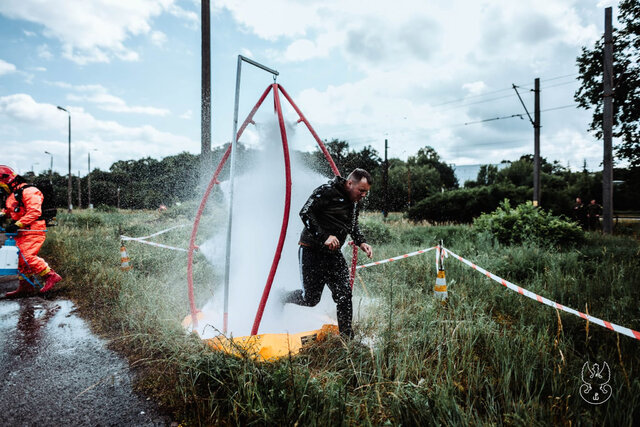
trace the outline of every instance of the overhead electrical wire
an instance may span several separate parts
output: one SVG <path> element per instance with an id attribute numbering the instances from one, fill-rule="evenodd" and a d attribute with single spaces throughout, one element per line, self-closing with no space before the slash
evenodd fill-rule
<path id="1" fill-rule="evenodd" d="M 451 104 L 477 98 L 514 90 L 510 86 L 509 88 L 501 89 L 476 95 L 472 95 L 449 101 L 444 102 L 437 104 L 435 104 L 431 107 L 437 107 Z M 578 73 L 574 73 L 572 74 L 562 75 L 544 79 L 541 79 L 541 82 L 545 82 L 552 81 L 569 77 L 573 77 L 578 75 Z M 522 84 L 520 85 L 516 85 L 517 87 L 528 88 L 528 89 L 532 86 L 529 84 Z M 550 87 L 556 87 L 555 86 L 547 86 Z M 499 97 L 495 99 L 500 99 Z"/>
<path id="2" fill-rule="evenodd" d="M 513 118 L 518 117 L 524 120 L 525 113 L 521 113 L 519 114 L 514 114 L 506 116 L 499 117 L 486 119 L 475 121 L 470 122 L 466 122 L 463 124 L 464 126 L 472 124 L 482 123 L 486 122 Z M 560 106 L 542 110 L 540 110 L 541 114 L 543 112 L 564 109 L 578 106 L 578 104 L 569 104 L 571 105 Z"/>

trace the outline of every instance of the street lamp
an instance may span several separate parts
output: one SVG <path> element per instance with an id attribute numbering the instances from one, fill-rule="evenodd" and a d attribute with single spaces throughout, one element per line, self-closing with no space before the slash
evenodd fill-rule
<path id="1" fill-rule="evenodd" d="M 63 111 L 68 114 L 68 212 L 71 213 L 73 208 L 72 203 L 72 186 L 71 163 L 71 116 L 69 112 L 64 108 L 60 106 L 57 106 L 58 109 Z"/>
<path id="2" fill-rule="evenodd" d="M 52 173 L 53 157 L 52 153 L 48 152 L 49 151 L 44 151 L 44 153 L 49 155 L 50 157 L 50 184 L 52 184 Z"/>
<path id="3" fill-rule="evenodd" d="M 90 173 L 91 175 L 90 158 L 90 152 L 93 151 L 99 151 L 96 149 L 90 149 L 88 153 L 88 209 L 93 209 L 93 205 L 91 201 L 91 178 Z"/>

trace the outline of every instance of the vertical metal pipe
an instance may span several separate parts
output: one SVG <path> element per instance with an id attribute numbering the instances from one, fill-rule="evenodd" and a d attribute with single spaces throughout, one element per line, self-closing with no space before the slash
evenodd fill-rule
<path id="1" fill-rule="evenodd" d="M 612 29 L 612 8 L 608 6 L 605 10 L 604 61 L 603 80 L 603 173 L 603 233 L 610 234 L 613 230 L 613 182 L 612 151 L 613 99 L 613 52 Z"/>
<path id="2" fill-rule="evenodd" d="M 242 57 L 238 55 L 234 109 L 233 130 L 230 163 L 230 175 L 228 219 L 227 226 L 225 265 L 224 294 L 223 334 L 226 334 L 228 329 L 228 308 L 230 272 L 231 248 L 231 239 L 232 229 L 233 211 L 234 183 L 237 143 L 238 112 L 239 106 L 239 98 L 241 75 Z"/>
<path id="3" fill-rule="evenodd" d="M 193 226 L 189 245 L 187 267 L 188 295 L 192 320 L 192 329 L 196 330 L 198 325 L 196 308 L 193 287 L 193 255 L 195 248 L 195 241 L 200 220 L 210 194 L 215 184 L 219 184 L 218 177 L 231 154 L 232 145 L 229 145 L 225 152 L 216 169 L 205 191 L 195 218 Z M 252 121 L 253 117 L 273 86 L 269 85 L 244 122 L 237 133 L 237 139 L 239 139 L 247 125 Z"/>

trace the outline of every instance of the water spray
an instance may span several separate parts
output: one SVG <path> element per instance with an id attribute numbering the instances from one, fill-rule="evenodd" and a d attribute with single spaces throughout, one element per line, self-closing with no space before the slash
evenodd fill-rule
<path id="1" fill-rule="evenodd" d="M 279 240 L 255 319 L 252 328 L 251 335 L 256 335 L 258 331 L 264 310 L 278 266 L 287 231 L 291 197 L 291 175 L 288 142 L 280 100 L 278 91 L 284 96 L 299 116 L 297 123 L 304 122 L 311 134 L 318 144 L 335 175 L 339 176 L 340 174 L 328 151 L 306 118 L 282 86 L 276 83 L 278 72 L 243 56 L 239 54 L 238 59 L 234 113 L 233 136 L 232 142 L 225 152 L 205 192 L 196 215 L 189 245 L 187 273 L 188 283 L 188 291 L 193 331 L 197 329 L 197 310 L 195 304 L 193 289 L 193 253 L 195 249 L 195 239 L 201 216 L 214 184 L 219 184 L 217 178 L 226 161 L 231 158 L 229 202 L 229 211 L 225 260 L 225 268 L 223 330 L 223 334 L 227 334 L 228 326 L 228 302 L 231 255 L 231 239 L 233 215 L 233 189 L 235 174 L 235 151 L 240 137 L 248 124 L 253 122 L 253 118 L 270 91 L 273 91 L 275 109 L 277 114 L 284 155 L 286 181 L 285 186 L 285 210 Z M 247 62 L 274 75 L 274 83 L 267 87 L 241 127 L 237 131 L 237 123 L 241 70 L 242 62 Z M 354 245 L 351 275 L 351 286 L 355 275 L 358 248 Z"/>

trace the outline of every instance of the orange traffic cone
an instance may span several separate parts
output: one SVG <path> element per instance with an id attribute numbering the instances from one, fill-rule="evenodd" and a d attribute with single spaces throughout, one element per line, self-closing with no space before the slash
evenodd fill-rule
<path id="1" fill-rule="evenodd" d="M 446 270 L 442 269 L 437 271 L 437 276 L 434 287 L 434 296 L 439 299 L 446 301 L 448 297 L 448 295 L 445 275 L 445 271 Z"/>
<path id="2" fill-rule="evenodd" d="M 131 269 L 130 260 L 130 259 L 127 254 L 126 249 L 124 245 L 122 245 L 120 250 L 121 260 L 121 270 L 123 271 L 127 271 Z"/>

